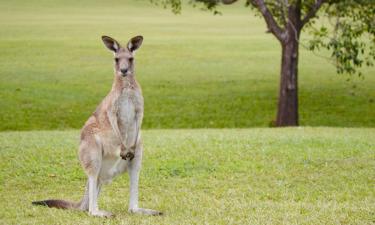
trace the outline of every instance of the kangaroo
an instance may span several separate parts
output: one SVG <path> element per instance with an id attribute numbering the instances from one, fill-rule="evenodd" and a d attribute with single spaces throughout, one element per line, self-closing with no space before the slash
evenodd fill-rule
<path id="1" fill-rule="evenodd" d="M 84 211 L 88 211 L 90 215 L 102 217 L 109 217 L 113 215 L 109 212 L 98 209 L 98 198 L 102 185 L 111 182 L 114 177 L 127 171 L 130 178 L 130 187 L 129 212 L 133 213 L 151 215 L 161 215 L 162 213 L 156 210 L 140 208 L 138 206 L 138 191 L 139 173 L 141 168 L 142 154 L 143 150 L 140 130 L 143 118 L 144 102 L 140 85 L 135 79 L 135 52 L 141 45 L 143 41 L 143 36 L 132 37 L 125 47 L 121 46 L 117 41 L 110 37 L 106 36 L 102 36 L 102 40 L 106 47 L 114 53 L 114 79 L 111 91 L 102 101 L 86 122 L 81 131 L 81 135 L 79 149 L 79 160 L 88 178 L 84 195 L 80 202 L 76 203 L 63 200 L 48 200 L 31 202 L 35 205 L 46 205 L 44 206 L 66 209 L 76 209 Z"/>

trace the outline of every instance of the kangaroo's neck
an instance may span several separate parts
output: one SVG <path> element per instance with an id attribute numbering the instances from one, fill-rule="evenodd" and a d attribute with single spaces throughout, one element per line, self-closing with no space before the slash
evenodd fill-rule
<path id="1" fill-rule="evenodd" d="M 121 91 L 124 89 L 138 89 L 139 87 L 139 86 L 135 78 L 134 74 L 132 74 L 124 77 L 115 75 L 114 80 L 112 87 L 112 91 Z"/>

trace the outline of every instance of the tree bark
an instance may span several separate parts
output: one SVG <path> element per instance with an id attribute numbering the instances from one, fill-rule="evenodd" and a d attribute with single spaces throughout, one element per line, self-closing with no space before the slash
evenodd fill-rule
<path id="1" fill-rule="evenodd" d="M 298 101 L 298 68 L 299 46 L 299 39 L 301 26 L 300 25 L 300 11 L 295 8 L 289 8 L 288 17 L 288 23 L 286 27 L 287 37 L 285 40 L 280 42 L 282 47 L 282 58 L 281 62 L 280 83 L 277 117 L 276 122 L 276 126 L 299 126 Z"/>
<path id="2" fill-rule="evenodd" d="M 282 43 L 282 60 L 280 81 L 280 85 L 278 107 L 277 115 L 276 126 L 299 126 L 298 118 L 299 120 L 298 111 L 298 41 L 292 40 L 287 43 Z"/>

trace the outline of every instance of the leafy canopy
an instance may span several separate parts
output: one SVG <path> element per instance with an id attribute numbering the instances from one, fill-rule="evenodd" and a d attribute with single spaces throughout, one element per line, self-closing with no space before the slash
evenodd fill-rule
<path id="1" fill-rule="evenodd" d="M 356 74 L 361 75 L 359 68 L 364 65 L 369 66 L 373 66 L 375 59 L 375 0 L 245 0 L 245 6 L 250 7 L 259 15 L 265 17 L 268 28 L 277 38 L 277 31 L 281 32 L 286 32 L 288 24 L 290 25 L 290 14 L 292 10 L 296 10 L 300 16 L 299 29 L 306 28 L 312 37 L 309 41 L 307 48 L 313 51 L 322 49 L 328 49 L 331 53 L 331 57 L 335 64 L 338 73 Z M 220 14 L 216 7 L 221 4 L 231 4 L 238 0 L 191 0 L 189 3 L 195 6 L 200 6 L 211 11 L 215 14 Z M 150 0 L 156 4 L 160 4 L 166 7 L 170 7 L 175 14 L 180 13 L 182 8 L 182 0 Z M 299 42 L 299 36 L 297 38 Z"/>

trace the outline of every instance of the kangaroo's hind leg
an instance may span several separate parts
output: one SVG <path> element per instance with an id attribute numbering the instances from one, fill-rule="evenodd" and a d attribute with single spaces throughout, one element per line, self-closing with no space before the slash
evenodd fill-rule
<path id="1" fill-rule="evenodd" d="M 151 209 L 141 208 L 138 207 L 138 193 L 139 173 L 141 168 L 142 154 L 143 148 L 142 150 L 142 145 L 140 142 L 136 147 L 134 159 L 130 160 L 129 164 L 128 165 L 128 171 L 130 179 L 130 191 L 129 208 L 129 212 L 132 213 L 148 215 L 162 215 L 163 213 L 159 211 Z"/>
<path id="2" fill-rule="evenodd" d="M 99 210 L 98 205 L 98 197 L 100 190 L 101 186 L 100 182 L 98 178 L 102 164 L 102 149 L 101 145 L 97 139 L 92 136 L 87 137 L 81 141 L 80 148 L 80 160 L 83 167 L 88 177 L 88 199 L 82 199 L 88 201 L 88 210 L 91 215 L 95 216 L 104 217 L 109 217 L 113 214 L 105 211 Z"/>

